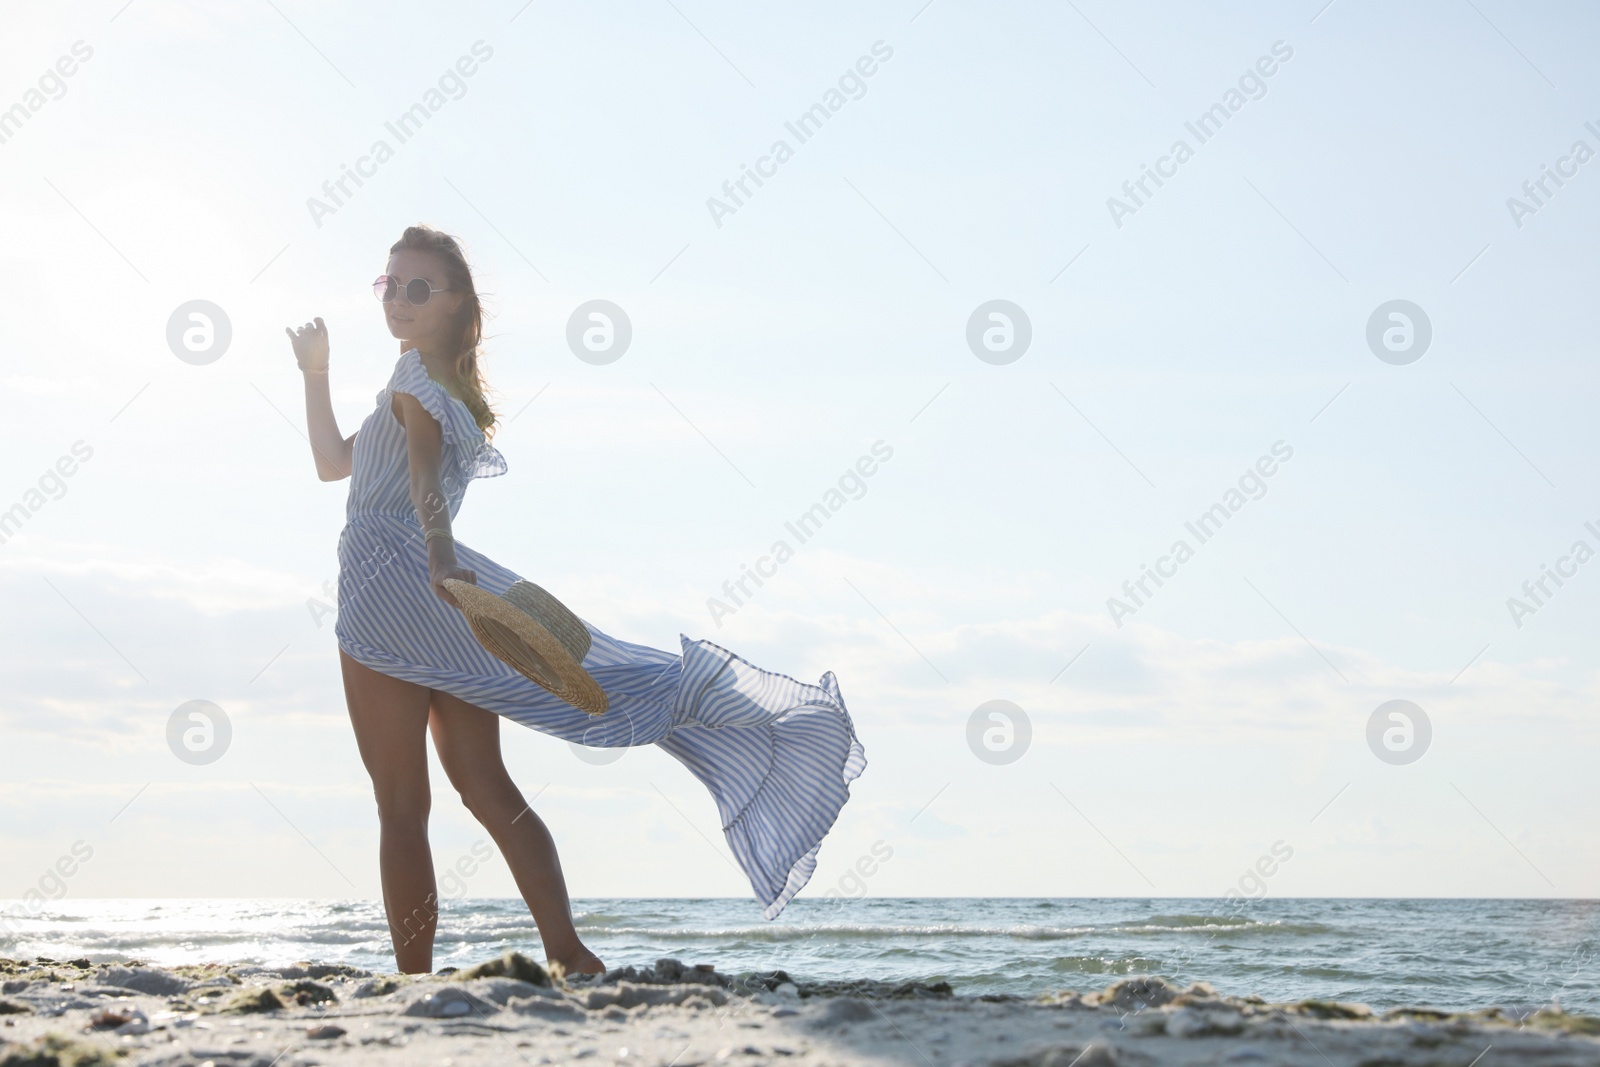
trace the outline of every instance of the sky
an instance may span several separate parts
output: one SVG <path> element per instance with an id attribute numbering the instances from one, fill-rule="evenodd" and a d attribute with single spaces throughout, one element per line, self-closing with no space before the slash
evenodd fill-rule
<path id="1" fill-rule="evenodd" d="M 367 415 L 398 354 L 368 287 L 404 226 L 424 221 L 461 237 L 492 314 L 486 358 L 509 474 L 471 485 L 457 537 L 551 590 L 604 632 L 666 649 L 702 637 L 806 682 L 835 671 L 869 763 L 821 853 L 809 895 L 843 885 L 879 841 L 894 849 L 861 891 L 876 895 L 1223 896 L 1281 842 L 1294 852 L 1257 891 L 1277 896 L 1594 896 L 1600 552 L 1593 296 L 1600 179 L 1594 8 L 1571 3 L 1262 4 L 824 3 L 784 9 L 697 0 L 368 5 L 100 0 L 17 7 L 0 42 L 1 245 L 0 516 L 1 662 L 0 895 L 376 897 L 376 812 L 343 707 L 330 594 L 348 484 L 316 480 L 286 327 L 321 315 L 331 331 L 334 408 L 347 434 Z M 556 837 L 573 896 L 749 896 L 702 786 L 653 746 L 610 760 L 506 723 L 506 763 Z M 607 363 L 568 345 L 569 319 L 596 299 L 623 309 L 632 340 Z M 230 734 L 210 763 L 179 759 L 168 723 L 197 699 L 223 709 Z M 737 605 L 724 592 L 815 504 L 834 502 L 825 525 Z M 441 868 L 485 838 L 436 769 L 433 838 Z M 498 859 L 467 887 L 477 896 L 515 893 Z M 58 888 L 49 871 L 83 845 L 93 851 Z"/>

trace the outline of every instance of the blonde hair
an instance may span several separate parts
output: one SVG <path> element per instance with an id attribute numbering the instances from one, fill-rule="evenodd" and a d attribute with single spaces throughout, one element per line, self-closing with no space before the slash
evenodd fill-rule
<path id="1" fill-rule="evenodd" d="M 455 353 L 452 366 L 461 397 L 486 437 L 492 437 L 498 417 L 486 398 L 487 384 L 482 372 L 479 359 L 483 335 L 484 312 L 464 253 L 454 237 L 426 225 L 406 227 L 401 238 L 390 249 L 391 255 L 406 249 L 431 253 L 444 267 L 446 287 L 463 295 L 456 317 L 457 332 L 449 347 Z"/>

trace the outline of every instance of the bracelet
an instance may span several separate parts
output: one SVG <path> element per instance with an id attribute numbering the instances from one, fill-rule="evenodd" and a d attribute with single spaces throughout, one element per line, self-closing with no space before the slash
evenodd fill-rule
<path id="1" fill-rule="evenodd" d="M 425 545 L 436 538 L 442 539 L 453 542 L 454 539 L 450 530 L 446 528 L 436 528 L 426 531 L 424 539 Z"/>

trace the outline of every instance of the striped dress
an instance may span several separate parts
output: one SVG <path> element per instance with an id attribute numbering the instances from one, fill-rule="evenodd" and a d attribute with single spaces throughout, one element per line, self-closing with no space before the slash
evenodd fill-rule
<path id="1" fill-rule="evenodd" d="M 337 637 L 341 650 L 380 673 L 444 692 L 550 735 L 598 748 L 655 744 L 681 761 L 712 793 L 728 844 L 769 919 L 776 918 L 813 873 L 821 842 L 849 797 L 848 785 L 865 767 L 864 753 L 831 671 L 814 686 L 756 667 L 715 643 L 681 636 L 681 652 L 673 653 L 619 640 L 585 622 L 593 642 L 582 664 L 609 696 L 609 711 L 594 718 L 554 697 L 493 656 L 477 642 L 461 612 L 439 600 L 429 587 L 427 555 L 418 518 L 411 503 L 405 431 L 390 409 L 394 393 L 411 394 L 442 426 L 441 483 L 454 519 L 471 479 L 505 474 L 506 460 L 486 441 L 466 405 L 429 376 L 414 348 L 401 356 L 374 409 L 356 433 L 346 525 L 339 540 Z M 500 595 L 520 576 L 458 542 L 456 556 L 484 588 Z"/>

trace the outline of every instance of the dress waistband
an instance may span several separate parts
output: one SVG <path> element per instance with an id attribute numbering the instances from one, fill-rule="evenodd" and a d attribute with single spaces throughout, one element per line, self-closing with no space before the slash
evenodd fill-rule
<path id="1" fill-rule="evenodd" d="M 420 523 L 414 510 L 398 511 L 386 511 L 370 509 L 362 509 L 347 512 L 346 521 L 347 526 L 364 520 L 373 521 L 398 522 L 420 529 Z"/>

